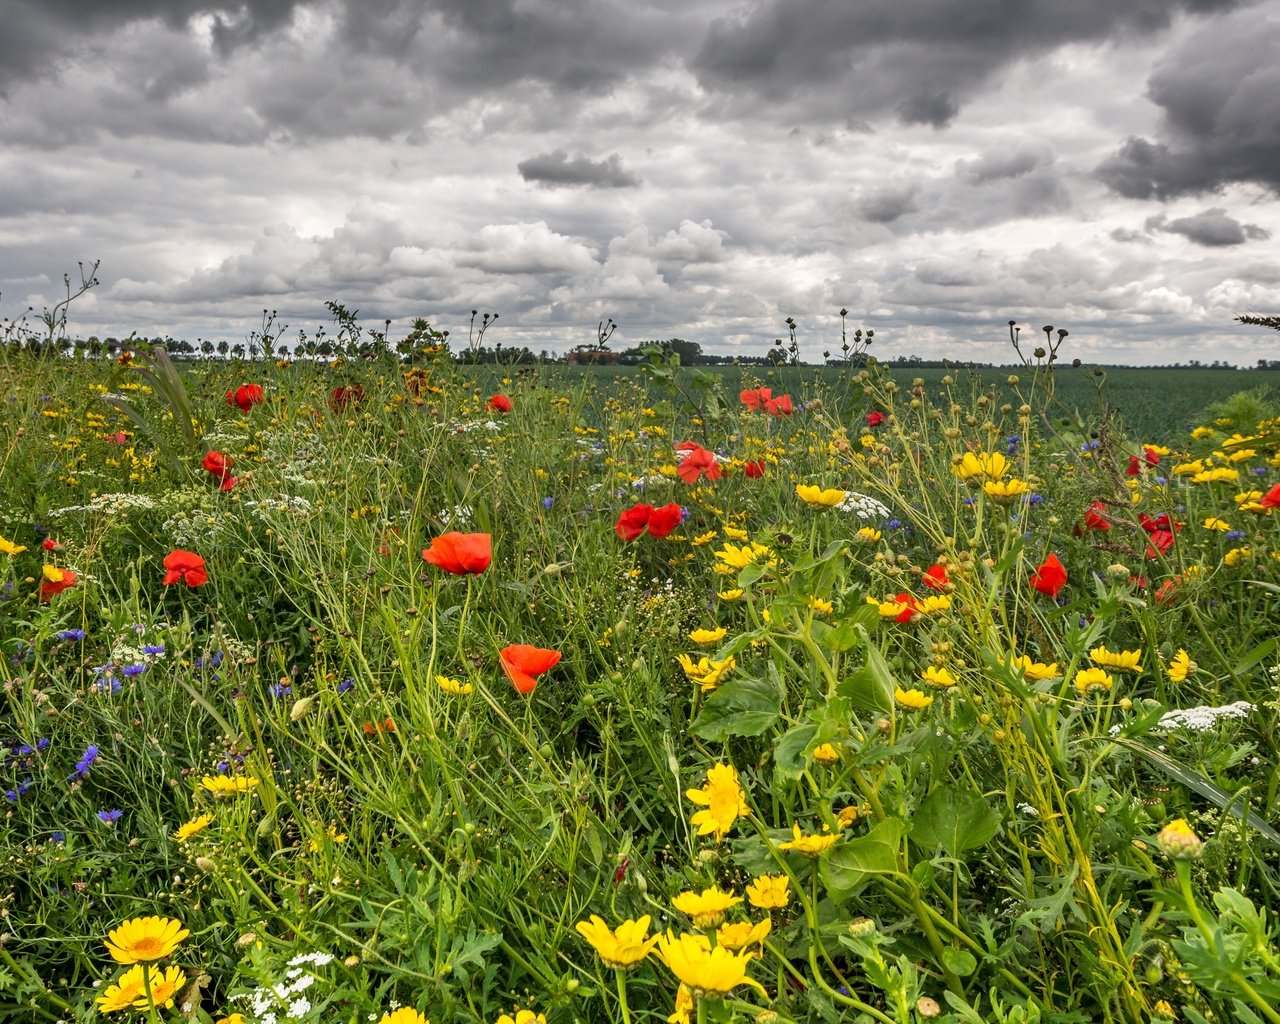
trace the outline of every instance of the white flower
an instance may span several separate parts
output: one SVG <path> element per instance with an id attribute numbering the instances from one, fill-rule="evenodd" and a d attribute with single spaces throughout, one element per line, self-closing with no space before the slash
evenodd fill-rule
<path id="1" fill-rule="evenodd" d="M 304 997 L 300 997 L 290 1004 L 288 1010 L 288 1015 L 295 1019 L 303 1017 L 311 1008 L 312 1003 Z"/>
<path id="2" fill-rule="evenodd" d="M 849 491 L 844 499 L 835 507 L 838 511 L 851 512 L 863 520 L 884 520 L 892 518 L 891 510 L 875 498 L 853 491 Z"/>

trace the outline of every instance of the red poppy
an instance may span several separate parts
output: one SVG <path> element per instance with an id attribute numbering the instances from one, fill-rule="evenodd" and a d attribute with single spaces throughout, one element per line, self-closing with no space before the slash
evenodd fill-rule
<path id="1" fill-rule="evenodd" d="M 1106 515 L 1107 509 L 1105 504 L 1099 501 L 1090 505 L 1083 517 L 1083 524 L 1086 529 L 1101 531 L 1108 531 L 1113 527 Z"/>
<path id="2" fill-rule="evenodd" d="M 885 421 L 886 417 L 884 413 L 878 410 L 874 410 L 866 414 L 865 420 L 868 426 L 874 428 L 880 426 Z"/>
<path id="3" fill-rule="evenodd" d="M 369 735 L 375 735 L 384 732 L 395 732 L 395 725 L 392 717 L 388 717 L 381 722 L 365 722 L 362 728 L 364 732 Z"/>
<path id="4" fill-rule="evenodd" d="M 694 442 L 684 442 L 676 446 L 676 450 L 688 453 L 678 462 L 677 471 L 684 483 L 694 484 L 703 474 L 709 482 L 713 482 L 721 476 L 722 470 L 713 453 Z"/>
<path id="5" fill-rule="evenodd" d="M 1141 465 L 1137 456 L 1131 455 L 1129 458 L 1129 463 L 1126 472 L 1126 476 L 1135 477 L 1139 475 L 1141 471 Z"/>
<path id="6" fill-rule="evenodd" d="M 1030 579 L 1030 586 L 1037 591 L 1046 594 L 1056 600 L 1059 592 L 1068 580 L 1067 573 L 1056 554 L 1051 553 L 1033 573 Z"/>
<path id="7" fill-rule="evenodd" d="M 1182 598 L 1181 585 L 1183 581 L 1181 576 L 1175 576 L 1164 580 L 1156 591 L 1155 598 L 1156 603 L 1160 605 L 1168 605 L 1174 603 Z"/>
<path id="8" fill-rule="evenodd" d="M 743 470 L 744 474 L 747 478 L 754 479 L 762 478 L 765 474 L 765 463 L 763 459 L 758 459 L 753 461 L 747 461 L 744 465 Z"/>
<path id="9" fill-rule="evenodd" d="M 58 580 L 50 580 L 47 576 L 42 579 L 39 591 L 39 599 L 45 602 L 49 601 L 55 596 L 72 587 L 79 581 L 76 573 L 68 569 L 54 570 L 60 574 Z"/>
<path id="10" fill-rule="evenodd" d="M 500 660 L 505 673 L 519 694 L 526 695 L 535 690 L 537 683 L 536 677 L 556 665 L 561 659 L 562 655 L 559 651 L 540 648 L 525 644 L 517 644 L 505 647 L 500 653 Z"/>
<path id="11" fill-rule="evenodd" d="M 1168 530 L 1155 530 L 1149 533 L 1149 543 L 1146 549 L 1146 557 L 1150 559 L 1157 558 L 1161 555 L 1168 552 L 1174 542 L 1175 534 Z"/>
<path id="12" fill-rule="evenodd" d="M 895 621 L 901 624 L 910 623 L 919 613 L 919 604 L 913 596 L 907 593 L 900 593 L 893 599 L 893 603 L 904 605 L 904 610 L 897 615 Z"/>
<path id="13" fill-rule="evenodd" d="M 740 392 L 740 401 L 750 411 L 754 412 L 759 410 L 763 404 L 772 399 L 772 390 L 766 386 L 754 389 L 745 389 Z"/>
<path id="14" fill-rule="evenodd" d="M 501 394 L 495 394 L 488 400 L 487 407 L 489 410 L 506 413 L 512 410 L 512 401 L 508 396 Z"/>
<path id="15" fill-rule="evenodd" d="M 1280 507 L 1280 484 L 1276 484 L 1267 491 L 1259 500 L 1259 504 L 1267 508 L 1275 508 Z"/>
<path id="16" fill-rule="evenodd" d="M 1183 524 L 1173 520 L 1168 513 L 1164 513 L 1157 517 L 1151 517 L 1144 513 L 1139 515 L 1139 522 L 1143 529 L 1150 534 L 1158 532 L 1176 532 L 1182 529 Z"/>
<path id="17" fill-rule="evenodd" d="M 767 399 L 764 403 L 764 407 L 765 411 L 774 416 L 790 416 L 793 412 L 793 406 L 791 398 L 789 394 L 784 394 L 776 398 Z"/>
<path id="18" fill-rule="evenodd" d="M 453 575 L 478 575 L 488 568 L 492 559 L 491 535 L 486 533 L 467 534 L 456 532 L 448 532 L 433 539 L 430 547 L 422 551 L 422 559 Z"/>
<path id="19" fill-rule="evenodd" d="M 639 538 L 647 529 L 651 536 L 661 539 L 671 533 L 682 522 L 683 510 L 677 503 L 671 503 L 656 509 L 649 504 L 639 503 L 622 512 L 615 523 L 615 532 L 625 542 L 632 542 Z"/>
<path id="20" fill-rule="evenodd" d="M 122 431 L 117 432 L 105 435 L 105 438 L 108 442 L 119 445 L 124 445 L 128 443 L 129 438 L 128 434 Z"/>
<path id="21" fill-rule="evenodd" d="M 167 585 L 182 582 L 193 588 L 204 585 L 208 580 L 204 559 L 195 553 L 177 548 L 166 556 L 163 563 L 166 571 L 162 584 Z"/>
<path id="22" fill-rule="evenodd" d="M 938 562 L 928 568 L 922 575 L 922 581 L 924 585 L 932 589 L 939 590 L 945 588 L 949 582 L 946 567 Z"/>
<path id="23" fill-rule="evenodd" d="M 60 551 L 64 549 L 59 542 L 52 538 L 46 538 L 41 542 L 41 547 L 47 551 Z"/>
<path id="24" fill-rule="evenodd" d="M 254 405 L 264 401 L 264 395 L 263 388 L 256 384 L 245 384 L 233 391 L 226 392 L 226 404 L 237 406 L 242 412 L 247 414 Z"/>
<path id="25" fill-rule="evenodd" d="M 230 475 L 230 469 L 234 461 L 228 456 L 221 452 L 209 450 L 202 459 L 202 467 L 219 481 L 220 489 L 225 490 L 231 490 L 237 479 Z"/>
<path id="26" fill-rule="evenodd" d="M 338 386 L 329 393 L 328 404 L 333 411 L 340 412 L 351 406 L 357 405 L 363 401 L 365 397 L 364 389 L 359 385 Z"/>

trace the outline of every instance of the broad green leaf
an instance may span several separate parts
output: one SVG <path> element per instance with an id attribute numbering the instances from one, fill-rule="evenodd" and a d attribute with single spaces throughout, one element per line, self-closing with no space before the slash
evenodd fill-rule
<path id="1" fill-rule="evenodd" d="M 998 830 L 1001 819 L 1000 814 L 978 795 L 949 785 L 934 790 L 919 808 L 912 821 L 911 838 L 924 849 L 932 851 L 940 847 L 951 857 L 959 857 L 962 852 L 983 846 L 992 839 Z"/>
<path id="2" fill-rule="evenodd" d="M 833 847 L 824 858 L 821 867 L 823 881 L 829 892 L 838 897 L 848 896 L 874 875 L 897 872 L 898 865 L 897 854 L 907 825 L 899 819 L 889 818 L 882 821 L 863 836 L 840 843 Z"/>
<path id="3" fill-rule="evenodd" d="M 779 738 L 774 748 L 775 775 L 779 778 L 788 780 L 797 778 L 806 766 L 805 752 L 816 734 L 818 728 L 815 724 L 805 723 L 791 728 Z"/>
<path id="4" fill-rule="evenodd" d="M 969 951 L 953 947 L 944 947 L 942 954 L 942 959 L 946 968 L 959 977 L 965 977 L 973 973 L 977 966 L 976 958 Z"/>
<path id="5" fill-rule="evenodd" d="M 867 660 L 865 665 L 840 682 L 837 688 L 838 693 L 849 698 L 855 706 L 874 711 L 889 712 L 893 709 L 894 693 L 897 683 L 892 671 L 879 650 L 869 643 L 865 629 L 859 626 L 855 629 L 866 646 Z"/>
<path id="6" fill-rule="evenodd" d="M 721 684 L 703 706 L 690 731 L 709 742 L 720 742 L 731 736 L 756 736 L 762 734 L 778 719 L 783 694 L 773 682 L 743 675 Z"/>

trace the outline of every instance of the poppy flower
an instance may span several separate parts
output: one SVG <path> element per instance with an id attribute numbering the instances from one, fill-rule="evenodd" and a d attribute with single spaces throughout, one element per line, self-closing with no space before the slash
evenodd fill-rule
<path id="1" fill-rule="evenodd" d="M 226 404 L 237 406 L 242 412 L 247 414 L 254 405 L 264 401 L 264 395 L 263 388 L 256 384 L 244 384 L 235 390 L 226 392 Z"/>
<path id="2" fill-rule="evenodd" d="M 764 408 L 767 413 L 776 416 L 790 416 L 794 412 L 791 398 L 789 394 L 784 394 L 775 398 L 771 398 L 764 401 Z"/>
<path id="3" fill-rule="evenodd" d="M 59 551 L 63 550 L 63 546 L 59 542 L 52 538 L 45 538 L 41 543 L 41 547 L 46 551 Z"/>
<path id="4" fill-rule="evenodd" d="M 765 463 L 763 459 L 758 459 L 753 461 L 748 461 L 744 464 L 743 471 L 745 476 L 750 479 L 757 479 L 762 478 L 765 474 Z"/>
<path id="5" fill-rule="evenodd" d="M 537 681 L 536 677 L 553 667 L 561 660 L 562 654 L 558 651 L 540 648 L 525 644 L 518 644 L 505 647 L 500 653 L 500 659 L 503 670 L 517 691 L 524 696 L 536 689 Z"/>
<path id="6" fill-rule="evenodd" d="M 422 559 L 449 573 L 456 575 L 478 575 L 488 568 L 492 559 L 491 535 L 486 533 L 467 534 L 456 532 L 449 532 L 434 538 L 430 547 L 422 551 Z"/>
<path id="7" fill-rule="evenodd" d="M 868 426 L 874 428 L 880 426 L 885 421 L 886 417 L 884 413 L 878 410 L 874 410 L 866 414 L 865 421 Z"/>
<path id="8" fill-rule="evenodd" d="M 330 408 L 335 412 L 342 412 L 350 406 L 359 405 L 365 398 L 364 388 L 359 385 L 349 385 L 333 388 L 329 394 L 328 403 Z"/>
<path id="9" fill-rule="evenodd" d="M 942 589 L 946 587 L 949 582 L 946 567 L 938 562 L 928 568 L 922 575 L 922 583 L 931 589 Z"/>
<path id="10" fill-rule="evenodd" d="M 647 529 L 651 536 L 661 539 L 671 533 L 681 523 L 683 511 L 680 505 L 672 503 L 657 509 L 648 504 L 638 503 L 632 507 L 622 512 L 615 523 L 615 531 L 622 540 L 629 543 L 639 538 Z"/>
<path id="11" fill-rule="evenodd" d="M 1280 507 L 1280 484 L 1277 484 L 1272 487 L 1259 499 L 1259 503 L 1262 507 L 1270 509 Z"/>
<path id="12" fill-rule="evenodd" d="M 190 587 L 199 587 L 209 581 L 204 559 L 196 553 L 176 548 L 166 556 L 163 563 L 166 571 L 162 584 L 169 585 L 183 581 Z"/>
<path id="13" fill-rule="evenodd" d="M 77 574 L 69 569 L 60 569 L 51 565 L 45 565 L 39 591 L 39 597 L 41 601 L 50 601 L 53 597 L 74 586 L 78 580 Z"/>
<path id="14" fill-rule="evenodd" d="M 487 407 L 489 410 L 506 413 L 512 410 L 512 401 L 508 396 L 501 394 L 495 394 L 488 400 Z"/>
<path id="15" fill-rule="evenodd" d="M 740 401 L 749 411 L 754 412 L 759 410 L 763 404 L 772 399 L 772 390 L 766 386 L 754 389 L 745 389 L 740 392 Z"/>
<path id="16" fill-rule="evenodd" d="M 1083 524 L 1086 529 L 1100 531 L 1107 531 L 1111 529 L 1112 525 L 1110 521 L 1106 516 L 1106 505 L 1102 502 L 1094 502 L 1086 511 L 1083 518 Z"/>
<path id="17" fill-rule="evenodd" d="M 235 485 L 237 478 L 231 476 L 230 471 L 233 461 L 230 457 L 218 451 L 209 450 L 202 459 L 202 467 L 219 481 L 220 490 L 231 490 Z"/>
<path id="18" fill-rule="evenodd" d="M 366 722 L 362 727 L 365 734 L 374 735 L 384 732 L 395 732 L 395 723 L 391 717 L 387 717 L 381 722 Z"/>
<path id="19" fill-rule="evenodd" d="M 128 443 L 129 437 L 127 433 L 122 431 L 119 431 L 105 435 L 105 437 L 108 442 L 119 445 L 124 445 Z"/>
<path id="20" fill-rule="evenodd" d="M 1051 553 L 1033 573 L 1029 581 L 1032 588 L 1038 592 L 1046 594 L 1056 600 L 1059 592 L 1067 581 L 1067 572 L 1055 553 Z"/>
<path id="21" fill-rule="evenodd" d="M 685 453 L 678 463 L 677 470 L 679 476 L 687 484 L 693 484 L 703 475 L 709 482 L 713 482 L 721 476 L 722 470 L 713 453 L 694 442 L 684 442 L 676 446 L 676 450 Z"/>

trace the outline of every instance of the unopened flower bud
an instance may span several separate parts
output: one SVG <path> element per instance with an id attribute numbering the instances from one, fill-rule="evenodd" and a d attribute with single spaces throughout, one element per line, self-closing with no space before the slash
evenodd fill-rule
<path id="1" fill-rule="evenodd" d="M 211 858 L 200 856 L 195 859 L 196 866 L 205 874 L 213 874 L 217 866 L 215 861 Z"/>
<path id="2" fill-rule="evenodd" d="M 848 934 L 854 938 L 866 938 L 876 933 L 877 927 L 875 921 L 869 918 L 858 918 L 848 923 L 847 928 Z"/>
<path id="3" fill-rule="evenodd" d="M 316 699 L 314 695 L 310 695 L 301 698 L 295 702 L 290 711 L 290 720 L 296 722 L 305 716 L 310 710 Z"/>
<path id="4" fill-rule="evenodd" d="M 1161 851 L 1174 860 L 1193 860 L 1202 856 L 1204 843 L 1184 819 L 1178 818 L 1168 823 L 1157 836 L 1156 842 Z"/>
<path id="5" fill-rule="evenodd" d="M 939 1016 L 941 1011 L 940 1003 L 930 997 L 920 996 L 915 1005 L 916 1012 L 922 1017 L 927 1019 L 931 1019 Z"/>

